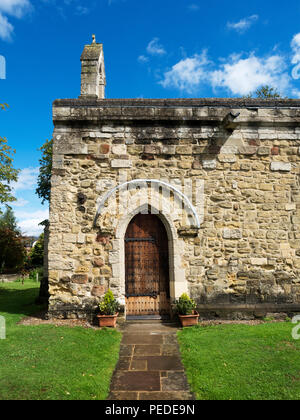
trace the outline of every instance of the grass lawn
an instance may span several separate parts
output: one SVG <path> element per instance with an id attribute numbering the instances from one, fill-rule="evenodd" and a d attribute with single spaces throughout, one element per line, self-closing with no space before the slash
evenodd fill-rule
<path id="1" fill-rule="evenodd" d="M 16 325 L 16 323 L 25 316 L 30 315 L 40 309 L 33 303 L 38 293 L 37 283 L 28 281 L 23 285 L 19 283 L 0 284 L 0 314 L 6 318 L 6 340 L 0 340 L 0 400 L 59 400 L 102 400 L 107 398 L 109 390 L 110 380 L 118 357 L 121 334 L 114 330 L 96 330 L 79 327 L 57 327 L 53 325 L 28 326 Z"/>
<path id="2" fill-rule="evenodd" d="M 281 400 L 300 399 L 300 341 L 294 341 L 290 333 L 295 325 L 289 322 L 281 323 L 267 323 L 253 326 L 245 325 L 224 325 L 186 328 L 178 332 L 178 336 L 183 359 L 190 385 L 197 398 L 201 400 Z"/>

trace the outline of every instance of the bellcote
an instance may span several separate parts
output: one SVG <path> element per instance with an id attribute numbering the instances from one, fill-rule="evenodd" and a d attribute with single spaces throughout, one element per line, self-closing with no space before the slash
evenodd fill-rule
<path id="1" fill-rule="evenodd" d="M 105 91 L 106 81 L 104 59 L 103 48 L 103 44 L 96 42 L 95 35 L 93 35 L 93 41 L 91 45 L 86 45 L 81 56 L 81 62 L 82 66 L 81 73 L 81 93 L 80 97 L 85 98 L 105 99 Z"/>

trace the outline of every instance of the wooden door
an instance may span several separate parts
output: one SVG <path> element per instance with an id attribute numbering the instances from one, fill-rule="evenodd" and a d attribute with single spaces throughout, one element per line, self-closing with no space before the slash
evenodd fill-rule
<path id="1" fill-rule="evenodd" d="M 168 315 L 170 311 L 169 272 L 168 239 L 165 227 L 159 218 L 154 215 L 147 215 L 137 214 L 129 224 L 125 237 L 126 293 L 126 311 L 127 315 Z"/>

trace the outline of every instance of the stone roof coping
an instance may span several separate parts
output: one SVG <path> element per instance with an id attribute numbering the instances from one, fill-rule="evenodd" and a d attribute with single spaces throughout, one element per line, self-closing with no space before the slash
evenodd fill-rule
<path id="1" fill-rule="evenodd" d="M 96 43 L 89 45 L 85 45 L 83 52 L 81 56 L 81 61 L 92 60 L 92 61 L 97 60 L 99 59 L 100 55 L 103 50 L 103 44 Z"/>
<path id="2" fill-rule="evenodd" d="M 80 98 L 76 99 L 58 99 L 53 102 L 53 107 L 101 107 L 135 107 L 168 108 L 187 107 L 191 108 L 204 107 L 246 108 L 300 108 L 300 99 L 268 99 L 222 98 L 206 98 L 184 99 L 102 99 L 102 100 L 91 98 Z"/>

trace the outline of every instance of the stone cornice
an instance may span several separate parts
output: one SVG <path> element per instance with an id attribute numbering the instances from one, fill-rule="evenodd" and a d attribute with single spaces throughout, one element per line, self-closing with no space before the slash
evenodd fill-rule
<path id="1" fill-rule="evenodd" d="M 53 102 L 54 107 L 102 107 L 155 107 L 161 108 L 163 107 L 170 108 L 193 107 L 191 108 L 204 107 L 247 108 L 300 108 L 300 99 L 272 99 L 238 98 L 200 98 L 168 99 L 106 99 L 100 100 L 92 98 L 80 98 L 76 99 L 58 99 Z"/>
<path id="2" fill-rule="evenodd" d="M 99 100 L 91 98 L 81 99 L 57 99 L 53 105 L 53 117 L 54 123 L 64 122 L 97 123 L 101 121 L 130 121 L 173 122 L 173 124 L 204 123 L 216 125 L 222 125 L 230 113 L 236 114 L 234 121 L 235 128 L 239 125 L 285 125 L 296 126 L 300 125 L 300 100 L 289 99 L 281 100 L 235 99 L 220 99 L 216 98 L 202 99 L 109 99 Z"/>

